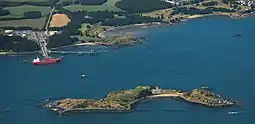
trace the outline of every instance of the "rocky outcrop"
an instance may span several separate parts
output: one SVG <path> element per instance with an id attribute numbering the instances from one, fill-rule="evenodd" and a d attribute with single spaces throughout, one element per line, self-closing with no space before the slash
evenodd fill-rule
<path id="1" fill-rule="evenodd" d="M 196 103 L 204 105 L 211 107 L 223 107 L 227 106 L 236 105 L 237 103 L 238 102 L 228 99 L 226 99 L 217 94 L 214 93 L 208 90 L 201 88 L 197 88 L 199 89 L 195 89 L 190 92 L 182 93 L 184 94 L 180 97 L 183 99 L 189 102 Z"/>

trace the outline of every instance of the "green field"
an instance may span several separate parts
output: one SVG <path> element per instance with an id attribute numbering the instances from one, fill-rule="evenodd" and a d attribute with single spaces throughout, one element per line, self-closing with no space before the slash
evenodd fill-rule
<path id="1" fill-rule="evenodd" d="M 43 14 L 41 15 L 44 16 L 48 14 L 51 10 L 51 8 L 49 7 L 36 6 L 28 5 L 20 5 L 22 6 L 12 7 L 7 7 L 3 8 L 3 10 L 7 10 L 10 11 L 10 14 L 5 16 L 1 16 L 0 19 L 3 18 L 19 18 L 23 17 L 23 13 L 25 12 L 32 11 L 39 11 Z"/>
<path id="2" fill-rule="evenodd" d="M 84 10 L 91 11 L 100 11 L 98 10 L 103 11 L 107 10 L 110 11 L 121 11 L 121 9 L 117 8 L 115 5 L 116 2 L 121 0 L 108 0 L 107 2 L 102 5 L 84 5 L 76 4 L 65 6 L 64 8 L 72 12 L 79 11 L 86 11 Z"/>
<path id="3" fill-rule="evenodd" d="M 33 19 L 26 19 L 18 20 L 14 20 L 0 21 L 0 27 L 28 27 L 41 29 L 43 28 L 47 18 L 45 17 L 41 17 L 43 18 Z"/>

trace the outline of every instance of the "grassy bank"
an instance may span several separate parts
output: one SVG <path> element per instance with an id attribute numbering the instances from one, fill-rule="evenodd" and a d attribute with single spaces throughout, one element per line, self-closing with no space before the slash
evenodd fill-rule
<path id="1" fill-rule="evenodd" d="M 45 17 L 41 17 L 43 18 L 33 19 L 28 19 L 16 20 L 12 20 L 0 21 L 0 27 L 30 27 L 34 28 L 43 29 L 44 25 L 45 25 L 46 21 L 47 18 Z"/>
<path id="2" fill-rule="evenodd" d="M 35 6 L 31 5 L 20 5 L 22 6 L 12 7 L 7 7 L 3 8 L 3 10 L 7 10 L 11 13 L 8 15 L 4 16 L 0 16 L 0 19 L 7 18 L 20 18 L 24 17 L 24 12 L 35 11 L 39 11 L 43 14 L 41 15 L 44 16 L 48 14 L 49 14 L 49 13 L 51 9 L 50 7 Z"/>
<path id="3" fill-rule="evenodd" d="M 108 0 L 107 2 L 101 5 L 87 5 L 75 4 L 69 5 L 64 7 L 65 9 L 72 12 L 79 11 L 106 11 L 104 10 L 113 11 L 121 11 L 121 9 L 117 8 L 115 5 L 116 2 L 121 0 Z"/>
<path id="4" fill-rule="evenodd" d="M 186 19 L 197 18 L 210 15 L 224 15 L 232 17 L 243 17 L 245 14 L 242 13 L 251 7 L 239 5 L 235 5 L 233 8 L 234 4 L 226 4 L 219 0 L 213 0 L 218 4 L 210 5 L 204 5 L 204 3 L 212 2 L 212 0 L 208 0 L 197 4 L 193 4 L 176 7 L 166 9 L 158 10 L 151 12 L 143 13 L 144 17 L 145 16 L 157 17 L 162 19 L 165 21 L 169 21 L 179 19 L 181 20 Z M 176 8 L 178 11 L 178 8 L 180 12 L 176 13 Z M 211 13 L 207 11 L 212 11 Z M 182 9 L 186 9 L 185 11 Z M 191 9 L 193 10 L 188 10 Z"/>

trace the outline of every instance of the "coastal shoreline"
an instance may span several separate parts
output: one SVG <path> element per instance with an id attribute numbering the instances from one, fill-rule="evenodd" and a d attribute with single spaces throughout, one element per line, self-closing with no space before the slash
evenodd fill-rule
<path id="1" fill-rule="evenodd" d="M 180 22 L 188 21 L 194 19 L 202 18 L 206 17 L 221 16 L 225 16 L 235 19 L 241 19 L 246 18 L 250 16 L 254 15 L 254 12 L 247 14 L 241 14 L 239 15 L 231 13 L 217 12 L 216 12 L 212 14 L 198 15 L 199 14 L 195 15 L 190 15 L 186 17 L 183 18 L 185 19 L 181 19 Z M 126 28 L 137 28 L 135 27 L 139 28 L 144 27 L 149 28 L 153 26 L 161 27 L 162 26 L 170 26 L 176 23 L 165 23 L 159 22 L 155 22 L 153 23 L 145 23 L 129 25 L 124 26 L 114 27 L 108 29 L 102 32 L 100 32 L 98 36 L 102 38 L 103 38 L 107 37 L 104 35 L 106 32 L 116 30 L 116 33 L 118 30 L 122 30 Z M 179 23 L 178 21 L 177 23 Z"/>
<path id="2" fill-rule="evenodd" d="M 164 23 L 164 24 L 160 22 L 154 22 L 152 23 L 148 23 L 134 24 L 121 26 L 115 27 L 110 28 L 104 31 L 100 32 L 98 36 L 102 38 L 103 38 L 107 37 L 105 35 L 106 32 L 117 30 L 121 30 L 125 29 L 124 30 L 128 28 L 149 28 L 155 26 L 157 27 L 167 25 L 171 25 L 169 24 Z M 126 33 L 128 33 L 127 31 Z"/>
<path id="3" fill-rule="evenodd" d="M 154 22 L 152 23 L 146 23 L 127 25 L 123 26 L 113 27 L 99 33 L 98 36 L 102 38 L 108 37 L 104 35 L 106 32 L 116 30 L 114 31 L 118 32 L 118 30 L 124 30 L 127 28 L 134 28 L 135 31 L 135 28 L 139 29 L 143 28 L 145 29 L 153 27 L 157 26 L 156 27 L 158 28 L 167 26 L 168 27 L 175 24 L 176 23 L 166 23 L 158 22 Z M 255 12 L 253 12 L 246 14 L 238 14 L 240 15 L 230 13 L 218 12 L 212 14 L 198 15 L 190 15 L 180 20 L 180 22 L 175 22 L 177 23 L 184 22 L 189 20 L 201 18 L 215 16 L 226 16 L 235 19 L 241 19 L 249 17 L 254 15 L 255 13 Z M 63 46 L 55 48 L 52 48 L 52 50 L 56 50 L 56 49 L 69 47 L 84 46 L 118 46 L 129 45 L 133 45 L 137 43 L 138 42 L 131 41 L 131 42 L 116 44 L 112 43 L 96 42 L 92 42 L 78 43 L 76 44 Z M 3 55 L 26 55 L 38 53 L 38 51 L 33 51 L 31 52 L 0 52 L 0 56 Z M 130 32 L 125 32 L 128 33 Z"/>
<path id="4" fill-rule="evenodd" d="M 0 56 L 5 56 L 18 55 L 29 55 L 39 53 L 39 51 L 34 51 L 30 52 L 0 52 Z"/>

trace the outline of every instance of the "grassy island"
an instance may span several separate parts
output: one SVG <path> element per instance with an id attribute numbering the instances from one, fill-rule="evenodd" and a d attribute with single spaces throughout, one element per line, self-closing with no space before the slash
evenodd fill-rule
<path id="1" fill-rule="evenodd" d="M 151 86 L 138 86 L 134 89 L 125 90 L 109 92 L 104 98 L 96 100 L 94 99 L 69 99 L 69 98 L 61 100 L 51 102 L 42 106 L 45 108 L 52 109 L 50 110 L 56 111 L 60 114 L 71 112 L 77 112 L 81 111 L 85 112 L 98 111 L 98 112 L 103 111 L 131 111 L 134 109 L 134 105 L 136 105 L 139 101 L 147 99 L 167 97 L 176 98 L 180 98 L 188 102 L 201 104 L 210 107 L 226 107 L 230 106 L 237 105 L 237 101 L 235 101 L 221 97 L 221 96 L 210 91 L 202 88 L 195 89 L 190 92 L 180 91 L 182 90 L 168 89 L 161 89 L 157 87 Z"/>

